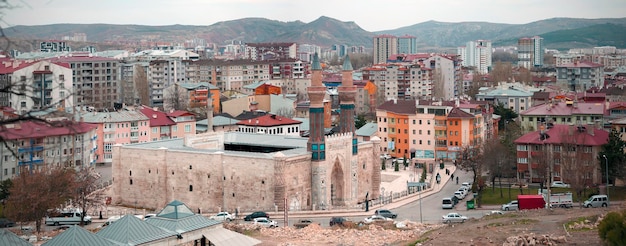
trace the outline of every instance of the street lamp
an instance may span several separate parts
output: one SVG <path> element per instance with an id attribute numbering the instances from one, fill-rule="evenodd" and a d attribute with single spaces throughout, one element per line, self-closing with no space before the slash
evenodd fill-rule
<path id="1" fill-rule="evenodd" d="M 381 203 L 382 204 L 384 204 L 385 194 L 385 188 L 383 187 L 380 188 L 381 192 L 381 198 L 382 196 Z"/>
<path id="2" fill-rule="evenodd" d="M 608 159 L 606 155 L 603 155 L 604 160 L 605 159 L 606 177 L 606 184 L 607 200 L 610 204 L 609 189 L 609 176 L 608 163 Z"/>

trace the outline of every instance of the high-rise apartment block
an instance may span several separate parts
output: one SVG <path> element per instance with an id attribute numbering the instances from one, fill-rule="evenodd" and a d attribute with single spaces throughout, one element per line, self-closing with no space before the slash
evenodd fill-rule
<path id="1" fill-rule="evenodd" d="M 526 37 L 518 39 L 518 66 L 528 68 L 539 67 L 543 66 L 544 52 L 544 38 L 537 36 L 535 36 L 530 38 Z"/>
<path id="2" fill-rule="evenodd" d="M 400 54 L 413 54 L 417 53 L 417 39 L 415 36 L 405 35 L 397 38 L 398 46 L 397 45 L 398 50 L 397 53 Z"/>
<path id="3" fill-rule="evenodd" d="M 276 60 L 292 58 L 297 58 L 297 43 L 289 43 L 250 43 L 246 44 L 244 58 L 257 61 L 266 60 Z"/>
<path id="4" fill-rule="evenodd" d="M 465 46 L 457 48 L 457 52 L 460 57 L 462 61 L 462 65 L 466 67 L 474 67 L 476 71 L 482 74 L 486 74 L 490 71 L 492 64 L 492 45 L 491 41 L 487 40 L 478 40 L 476 41 L 471 41 L 467 42 Z"/>
<path id="5" fill-rule="evenodd" d="M 120 60 L 109 58 L 93 56 L 87 53 L 72 53 L 71 55 L 58 57 L 51 59 L 52 62 L 62 62 L 69 63 L 73 73 L 74 105 L 81 106 L 92 107 L 97 110 L 107 109 L 113 111 L 115 103 L 119 103 L 120 98 L 119 67 Z"/>
<path id="6" fill-rule="evenodd" d="M 386 63 L 388 58 L 392 55 L 398 53 L 398 38 L 392 35 L 388 35 L 378 35 L 373 38 L 373 64 L 377 64 Z"/>

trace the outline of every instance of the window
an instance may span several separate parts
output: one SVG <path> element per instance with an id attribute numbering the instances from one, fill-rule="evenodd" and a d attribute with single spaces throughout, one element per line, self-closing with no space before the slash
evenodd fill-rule
<path id="1" fill-rule="evenodd" d="M 172 126 L 172 130 L 173 132 L 177 132 L 178 130 L 178 126 Z"/>
<path id="2" fill-rule="evenodd" d="M 525 145 L 518 145 L 517 148 L 518 151 L 525 151 L 529 150 L 526 148 L 529 146 Z"/>
<path id="3" fill-rule="evenodd" d="M 157 133 L 158 131 L 158 127 L 153 127 L 152 129 L 152 133 Z"/>
<path id="4" fill-rule="evenodd" d="M 65 74 L 60 74 L 59 76 L 59 80 L 62 81 L 64 81 L 65 80 L 64 75 Z"/>
<path id="5" fill-rule="evenodd" d="M 553 149 L 554 152 L 560 152 L 561 151 L 561 147 L 560 149 L 561 146 L 554 146 Z"/>
<path id="6" fill-rule="evenodd" d="M 585 146 L 584 149 L 584 153 L 591 153 L 592 151 L 592 147 L 588 146 Z"/>
<path id="7" fill-rule="evenodd" d="M 528 163 L 528 159 L 526 158 L 518 158 L 518 163 Z"/>

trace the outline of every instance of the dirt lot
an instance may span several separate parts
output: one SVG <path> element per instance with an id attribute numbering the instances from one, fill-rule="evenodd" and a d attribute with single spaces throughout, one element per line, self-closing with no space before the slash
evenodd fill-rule
<path id="1" fill-rule="evenodd" d="M 263 246 L 276 245 L 290 246 L 303 245 L 411 245 L 416 242 L 420 245 L 584 245 L 600 245 L 601 243 L 595 227 L 604 214 L 612 210 L 625 209 L 613 206 L 610 210 L 601 208 L 589 209 L 565 209 L 543 210 L 512 212 L 501 215 L 491 215 L 478 219 L 472 219 L 462 224 L 444 225 L 440 224 L 430 225 L 421 225 L 417 223 L 408 222 L 408 227 L 404 229 L 397 229 L 393 224 L 357 226 L 355 225 L 350 228 L 322 228 L 316 225 L 301 229 L 288 228 L 258 229 L 252 228 L 248 225 L 233 226 L 232 230 L 236 230 L 261 240 Z"/>

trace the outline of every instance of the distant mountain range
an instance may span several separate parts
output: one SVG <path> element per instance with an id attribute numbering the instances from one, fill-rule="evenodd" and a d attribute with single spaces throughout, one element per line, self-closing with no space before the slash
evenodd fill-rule
<path id="1" fill-rule="evenodd" d="M 208 42 L 220 45 L 238 41 L 245 43 L 268 42 L 292 42 L 313 44 L 328 47 L 334 44 L 342 44 L 372 47 L 372 37 L 381 34 L 390 34 L 398 36 L 407 35 L 415 36 L 420 49 L 452 48 L 462 46 L 468 41 L 481 39 L 492 40 L 495 46 L 515 45 L 518 38 L 538 35 L 543 37 L 547 48 L 562 49 L 610 45 L 626 49 L 626 18 L 583 19 L 575 18 L 553 18 L 525 24 L 507 24 L 483 22 L 465 22 L 453 23 L 430 21 L 391 30 L 372 32 L 366 31 L 353 22 L 345 22 L 323 16 L 309 23 L 299 21 L 284 22 L 262 18 L 249 18 L 220 22 L 206 26 L 177 25 L 161 26 L 94 24 L 60 24 L 29 26 L 15 26 L 3 30 L 7 37 L 23 40 L 61 39 L 65 36 L 71 36 L 75 33 L 85 33 L 90 42 L 105 43 L 129 43 L 142 41 L 182 42 L 196 38 L 204 39 Z"/>

